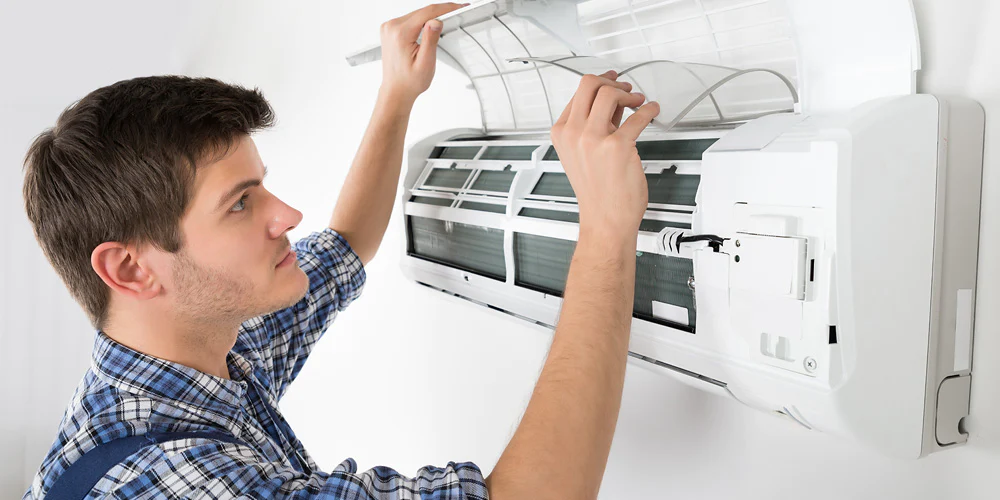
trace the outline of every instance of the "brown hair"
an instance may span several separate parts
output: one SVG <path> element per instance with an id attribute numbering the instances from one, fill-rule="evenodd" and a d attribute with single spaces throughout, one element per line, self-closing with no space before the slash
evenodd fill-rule
<path id="1" fill-rule="evenodd" d="M 31 145 L 26 155 L 23 194 L 27 213 L 40 246 L 77 301 L 84 307 L 96 329 L 104 327 L 111 292 L 91 267 L 91 253 L 102 242 L 113 241 L 131 244 L 150 244 L 169 252 L 177 252 L 183 245 L 178 226 L 190 198 L 197 163 L 224 156 L 239 137 L 273 125 L 273 110 L 260 92 L 212 79 L 171 76 L 132 78 L 95 90 L 62 112 L 54 128 L 44 131 Z"/>

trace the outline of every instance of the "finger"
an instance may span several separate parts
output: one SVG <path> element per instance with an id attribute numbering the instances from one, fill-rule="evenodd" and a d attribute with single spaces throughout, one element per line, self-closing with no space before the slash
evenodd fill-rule
<path id="1" fill-rule="evenodd" d="M 559 117 L 554 124 L 561 124 L 566 123 L 570 115 L 573 104 L 573 97 L 567 103 Z"/>
<path id="2" fill-rule="evenodd" d="M 619 109 L 623 107 L 636 107 L 641 105 L 645 101 L 645 97 L 640 93 L 630 93 L 618 88 L 608 86 L 604 86 L 599 90 L 588 119 L 588 124 L 601 130 L 607 129 L 607 125 L 612 122 L 614 116 Z"/>
<path id="3" fill-rule="evenodd" d="M 416 58 L 415 64 L 420 67 L 425 68 L 433 67 L 436 61 L 436 52 L 443 25 L 441 21 L 434 19 L 430 19 L 425 25 L 419 49 Z"/>
<path id="4" fill-rule="evenodd" d="M 451 3 L 441 3 L 426 6 L 400 18 L 402 22 L 401 27 L 403 35 L 416 41 L 416 37 L 420 32 L 424 25 L 430 20 L 468 5 L 469 4 Z"/>
<path id="5" fill-rule="evenodd" d="M 619 106 L 616 110 L 611 119 L 611 124 L 616 130 L 620 125 L 623 114 L 626 107 L 624 106 Z"/>
<path id="6" fill-rule="evenodd" d="M 574 98 L 571 98 L 564 109 L 560 116 L 555 123 L 557 124 L 564 123 L 568 120 L 573 106 Z M 614 70 L 610 70 L 598 76 L 612 79 L 617 76 Z M 632 89 L 630 84 L 623 82 L 628 84 L 628 90 Z"/>
<path id="7" fill-rule="evenodd" d="M 578 103 L 584 100 L 577 97 L 587 92 L 585 89 L 595 86 L 599 89 L 600 82 L 613 82 L 617 77 L 617 72 L 614 70 L 609 70 L 597 76 L 597 83 L 593 82 L 588 83 L 588 80 L 592 80 L 595 75 L 584 75 L 579 83 L 578 88 L 570 103 Z M 570 116 L 584 119 L 589 115 L 590 107 L 594 98 L 587 99 L 586 109 L 581 109 L 576 112 L 571 111 Z"/>
<path id="8" fill-rule="evenodd" d="M 586 75 L 582 78 L 577 91 L 573 99 L 573 108 L 570 114 L 570 120 L 586 120 L 589 115 L 598 91 L 603 86 L 610 86 L 624 90 L 632 87 L 625 82 L 618 82 L 613 79 L 617 77 L 617 73 L 612 70 L 599 76 L 595 75 Z"/>
<path id="9" fill-rule="evenodd" d="M 626 107 L 619 106 L 612 117 L 611 122 L 615 130 L 620 126 L 624 111 Z M 631 91 L 633 86 L 630 82 L 624 82 L 622 83 L 628 83 L 628 88 L 624 90 Z"/>
<path id="10" fill-rule="evenodd" d="M 631 140 L 636 140 L 640 134 L 660 112 L 659 104 L 653 101 L 643 105 L 630 116 L 619 128 L 616 134 L 621 134 Z"/>
<path id="11" fill-rule="evenodd" d="M 576 94 L 575 93 L 565 107 L 559 118 L 556 120 L 555 124 L 565 123 L 568 119 L 572 111 L 574 101 L 575 101 Z M 598 76 L 609 78 L 613 78 L 617 75 L 613 70 L 609 70 L 604 73 Z M 579 88 L 577 92 L 579 92 Z M 581 83 L 582 86 L 582 80 Z"/>

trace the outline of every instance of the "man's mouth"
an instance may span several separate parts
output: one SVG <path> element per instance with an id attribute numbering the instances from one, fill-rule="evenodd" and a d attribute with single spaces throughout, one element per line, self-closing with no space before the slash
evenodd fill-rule
<path id="1" fill-rule="evenodd" d="M 290 248 L 289 248 L 282 259 L 275 267 L 283 267 L 288 265 L 295 261 L 296 253 Z"/>

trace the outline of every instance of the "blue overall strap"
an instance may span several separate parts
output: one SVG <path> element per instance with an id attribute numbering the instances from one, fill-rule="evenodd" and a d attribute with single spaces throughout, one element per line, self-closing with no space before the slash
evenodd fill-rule
<path id="1" fill-rule="evenodd" d="M 211 439 L 236 444 L 245 444 L 230 434 L 220 431 L 190 431 L 188 432 L 156 433 L 115 439 L 97 446 L 89 450 L 73 463 L 58 477 L 45 498 L 52 500 L 82 500 L 87 496 L 102 477 L 116 465 L 143 448 L 170 441 L 193 438 Z"/>

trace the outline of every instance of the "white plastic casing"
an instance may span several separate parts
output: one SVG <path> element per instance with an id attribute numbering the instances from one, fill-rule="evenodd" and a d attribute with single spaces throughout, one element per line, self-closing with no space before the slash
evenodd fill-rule
<path id="1" fill-rule="evenodd" d="M 403 273 L 418 282 L 551 328 L 557 322 L 561 298 L 516 284 L 513 234 L 531 234 L 572 241 L 579 237 L 577 223 L 519 217 L 522 208 L 545 206 L 528 195 L 543 173 L 562 171 L 557 161 L 543 161 L 552 116 L 570 96 L 579 76 L 553 73 L 541 62 L 508 76 L 500 61 L 553 54 L 531 54 L 530 47 L 563 47 L 574 54 L 603 56 L 611 68 L 660 56 L 668 47 L 679 60 L 738 68 L 766 67 L 783 72 L 799 94 L 793 110 L 746 121 L 679 121 L 671 131 L 650 127 L 640 140 L 719 139 L 697 161 L 643 162 L 648 175 L 669 168 L 701 177 L 693 213 L 671 214 L 651 209 L 645 217 L 689 223 L 692 234 L 714 234 L 726 239 L 716 252 L 709 246 L 687 247 L 677 255 L 692 261 L 697 322 L 692 331 L 634 318 L 630 349 L 633 362 L 812 429 L 847 436 L 889 455 L 914 458 L 967 441 L 960 421 L 969 413 L 984 126 L 983 108 L 968 99 L 914 94 L 914 72 L 920 68 L 919 47 L 910 3 L 905 0 L 824 2 L 707 0 L 635 2 L 615 0 L 585 2 L 508 0 L 472 4 L 446 25 L 445 33 L 461 37 L 442 58 L 469 74 L 483 104 L 484 130 L 444 130 L 410 148 L 402 202 L 406 215 L 503 231 L 506 279 L 498 280 L 407 254 L 402 261 Z M 509 193 L 493 213 L 462 209 L 469 189 L 428 193 L 421 184 L 436 162 L 428 159 L 434 146 L 531 145 L 531 160 L 509 162 L 471 158 L 459 167 L 515 172 Z M 750 113 L 755 95 L 771 95 L 754 81 L 714 96 Z M 469 56 L 454 54 L 455 48 L 471 44 L 491 55 L 479 61 L 494 68 L 469 70 Z M 656 233 L 640 232 L 637 242 L 639 252 L 667 253 Z M 687 319 L 673 305 L 653 303 L 653 315 L 683 325 Z M 410 201 L 415 194 L 450 200 L 441 207 Z M 664 25 L 689 37 L 664 43 Z M 576 24 L 566 22 L 569 3 L 579 13 Z M 698 43 L 718 42 L 713 51 L 698 52 Z M 539 108 L 530 101 L 544 95 L 548 102 Z M 637 32 L 643 37 L 637 47 L 629 45 Z M 697 3 L 701 13 L 683 10 Z M 497 85 L 481 85 L 492 77 Z"/>

